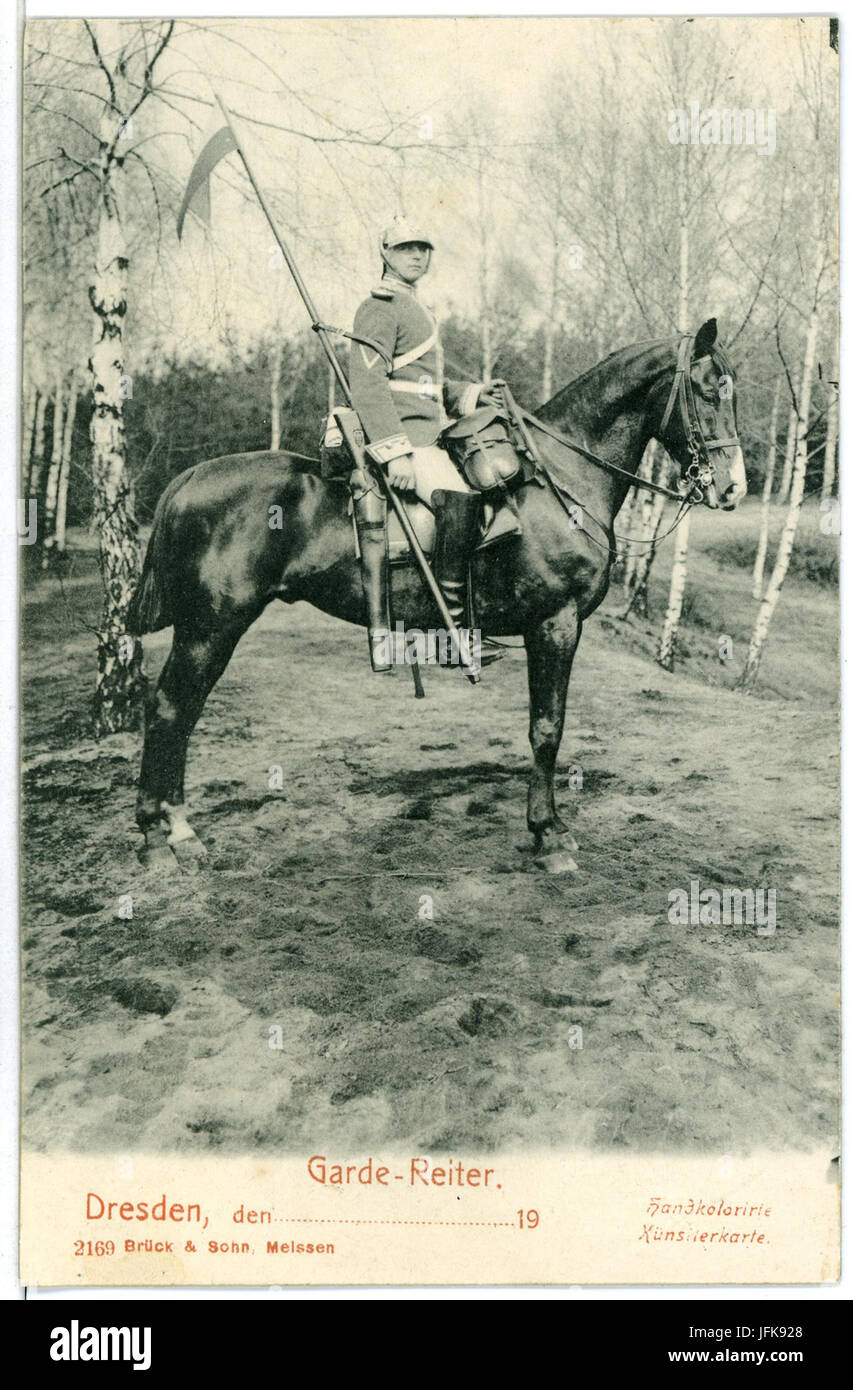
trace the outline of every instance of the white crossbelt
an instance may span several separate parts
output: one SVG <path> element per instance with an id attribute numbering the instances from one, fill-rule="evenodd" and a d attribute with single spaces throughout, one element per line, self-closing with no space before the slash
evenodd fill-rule
<path id="1" fill-rule="evenodd" d="M 436 384 L 432 382 L 425 382 L 389 380 L 388 384 L 391 391 L 416 393 L 420 396 L 428 396 L 440 400 L 443 396 L 443 390 L 440 384 Z"/>
<path id="2" fill-rule="evenodd" d="M 428 339 L 410 351 L 392 360 L 392 372 L 399 370 L 420 359 L 436 344 L 438 337 L 438 329 L 436 325 Z"/>

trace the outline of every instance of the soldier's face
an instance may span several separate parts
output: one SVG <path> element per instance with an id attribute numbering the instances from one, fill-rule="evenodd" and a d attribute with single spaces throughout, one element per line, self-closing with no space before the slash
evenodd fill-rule
<path id="1" fill-rule="evenodd" d="M 392 271 L 407 283 L 415 283 L 428 270 L 431 252 L 426 243 L 416 242 L 407 242 L 385 251 L 385 260 Z"/>

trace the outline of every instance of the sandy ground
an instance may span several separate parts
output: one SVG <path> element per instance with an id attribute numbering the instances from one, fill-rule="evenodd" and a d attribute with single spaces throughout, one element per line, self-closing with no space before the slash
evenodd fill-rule
<path id="1" fill-rule="evenodd" d="M 427 700 L 415 703 L 408 673 L 377 683 L 367 668 L 364 634 L 303 607 L 274 606 L 248 634 L 208 704 L 191 747 L 187 798 L 211 858 L 203 869 L 163 882 L 142 872 L 133 813 L 140 739 L 128 733 L 95 745 L 85 733 L 97 589 L 85 556 L 62 588 L 52 579 L 30 587 L 25 625 L 24 917 L 25 1139 L 38 1148 L 285 1152 L 322 1146 L 351 1153 L 380 1145 L 455 1152 L 540 1145 L 727 1153 L 836 1144 L 837 1034 L 837 748 L 834 596 L 803 582 L 788 583 L 756 699 L 739 696 L 716 656 L 717 634 L 732 633 L 741 660 L 753 612 L 744 571 L 722 571 L 700 549 L 728 520 L 700 517 L 680 668 L 668 677 L 648 657 L 657 623 L 620 623 L 615 599 L 588 623 L 576 663 L 558 780 L 559 800 L 579 843 L 577 875 L 553 878 L 533 869 L 525 823 L 527 697 L 523 652 L 513 652 L 473 691 L 456 672 L 426 671 Z M 672 926 L 667 917 L 669 891 L 700 885 L 776 888 L 776 935 L 745 926 Z M 156 672 L 168 651 L 169 633 L 146 639 L 148 669 Z M 662 558 L 653 599 L 660 608 L 669 564 Z M 272 765 L 283 769 L 282 789 L 269 787 Z M 571 764 L 583 769 L 583 787 L 572 787 Z"/>

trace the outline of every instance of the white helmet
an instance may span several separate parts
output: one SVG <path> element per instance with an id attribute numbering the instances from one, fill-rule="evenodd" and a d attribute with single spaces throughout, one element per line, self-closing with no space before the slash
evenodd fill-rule
<path id="1" fill-rule="evenodd" d="M 380 242 L 380 249 L 383 255 L 387 251 L 407 242 L 417 242 L 425 245 L 433 252 L 435 248 L 431 238 L 415 226 L 405 217 L 398 215 L 393 220 L 391 224 L 383 231 Z"/>

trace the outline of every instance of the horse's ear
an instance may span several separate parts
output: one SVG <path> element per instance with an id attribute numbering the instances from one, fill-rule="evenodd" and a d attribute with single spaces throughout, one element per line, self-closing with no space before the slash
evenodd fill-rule
<path id="1" fill-rule="evenodd" d="M 717 338 L 717 318 L 710 318 L 701 327 L 696 335 L 694 343 L 694 358 L 698 360 L 709 355 L 713 348 Z"/>

